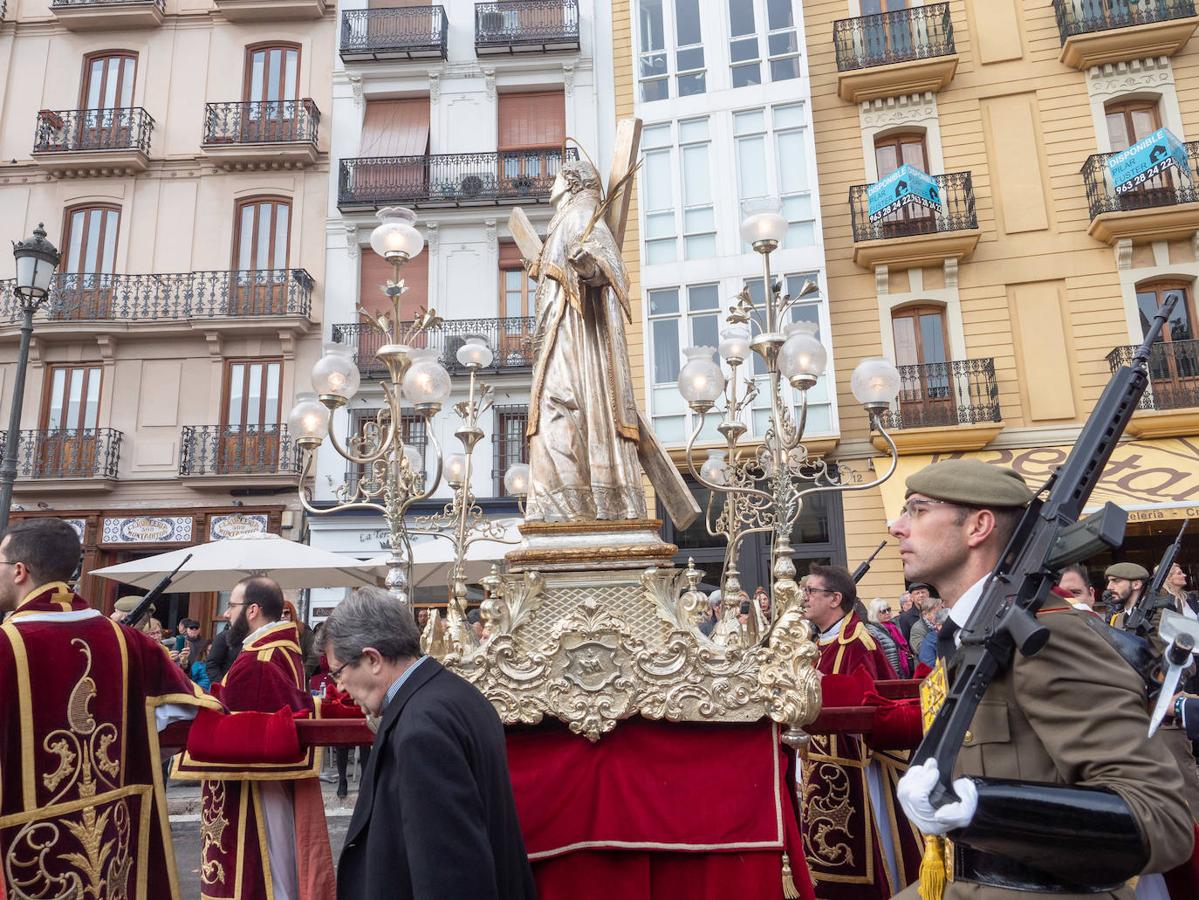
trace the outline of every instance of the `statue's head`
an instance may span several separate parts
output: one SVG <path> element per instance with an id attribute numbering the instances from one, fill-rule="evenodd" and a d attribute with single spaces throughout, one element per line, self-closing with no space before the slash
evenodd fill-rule
<path id="1" fill-rule="evenodd" d="M 556 204 L 562 199 L 584 192 L 593 192 L 598 195 L 601 189 L 601 184 L 599 174 L 591 163 L 585 160 L 574 160 L 564 164 L 559 171 L 552 186 L 551 195 L 551 202 Z"/>

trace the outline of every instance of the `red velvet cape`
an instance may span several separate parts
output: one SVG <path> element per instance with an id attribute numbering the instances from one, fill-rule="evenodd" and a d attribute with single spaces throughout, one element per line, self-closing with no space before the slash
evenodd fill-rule
<path id="1" fill-rule="evenodd" d="M 163 784 L 155 710 L 167 704 L 217 707 L 149 636 L 117 624 L 99 614 L 61 582 L 41 586 L 26 597 L 0 629 L 0 861 L 9 890 L 21 896 L 60 896 L 76 890 L 80 896 L 127 897 L 131 900 L 159 900 L 179 897 Z"/>

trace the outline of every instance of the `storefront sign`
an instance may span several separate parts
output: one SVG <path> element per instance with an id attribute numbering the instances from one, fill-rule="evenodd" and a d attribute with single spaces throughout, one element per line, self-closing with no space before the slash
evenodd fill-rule
<path id="1" fill-rule="evenodd" d="M 908 164 L 904 164 L 890 174 L 867 187 L 868 219 L 875 222 L 905 207 L 916 206 L 932 210 L 941 210 L 941 201 L 938 185 L 934 179 L 922 171 Z"/>
<path id="2" fill-rule="evenodd" d="M 255 533 L 265 533 L 268 528 L 268 516 L 264 514 L 250 514 L 236 513 L 233 514 L 213 516 L 210 521 L 209 540 L 217 540 Z"/>
<path id="3" fill-rule="evenodd" d="M 1161 128 L 1126 149 L 1108 157 L 1107 163 L 1114 190 L 1117 194 L 1130 192 L 1171 167 L 1180 175 L 1190 181 L 1190 173 L 1186 147 L 1166 128 Z"/>
<path id="4" fill-rule="evenodd" d="M 168 543 L 191 542 L 193 532 L 193 519 L 189 516 L 167 517 L 149 516 L 123 518 L 107 517 L 103 520 L 102 531 L 102 543 Z"/>

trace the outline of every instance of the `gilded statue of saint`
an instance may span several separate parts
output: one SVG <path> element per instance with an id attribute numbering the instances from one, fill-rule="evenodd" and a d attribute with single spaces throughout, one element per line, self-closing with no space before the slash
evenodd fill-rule
<path id="1" fill-rule="evenodd" d="M 646 511 L 638 453 L 640 428 L 627 351 L 625 324 L 630 315 L 628 279 L 618 243 L 604 219 L 600 175 L 589 161 L 573 161 L 565 163 L 554 181 L 551 198 L 555 211 L 539 254 L 528 262 L 531 277 L 536 278 L 536 351 L 528 423 L 530 479 L 526 518 L 531 521 L 574 521 L 592 519 L 645 519 Z"/>

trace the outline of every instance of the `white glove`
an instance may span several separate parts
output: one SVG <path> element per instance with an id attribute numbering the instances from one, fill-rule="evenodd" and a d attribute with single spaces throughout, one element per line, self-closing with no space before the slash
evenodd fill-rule
<path id="1" fill-rule="evenodd" d="M 978 798 L 976 785 L 968 778 L 960 778 L 951 785 L 959 800 L 937 808 L 932 807 L 929 797 L 939 778 L 938 764 L 935 758 L 929 758 L 923 765 L 912 767 L 898 782 L 897 795 L 908 818 L 925 835 L 943 835 L 952 830 L 964 827 L 971 821 L 977 809 Z"/>

